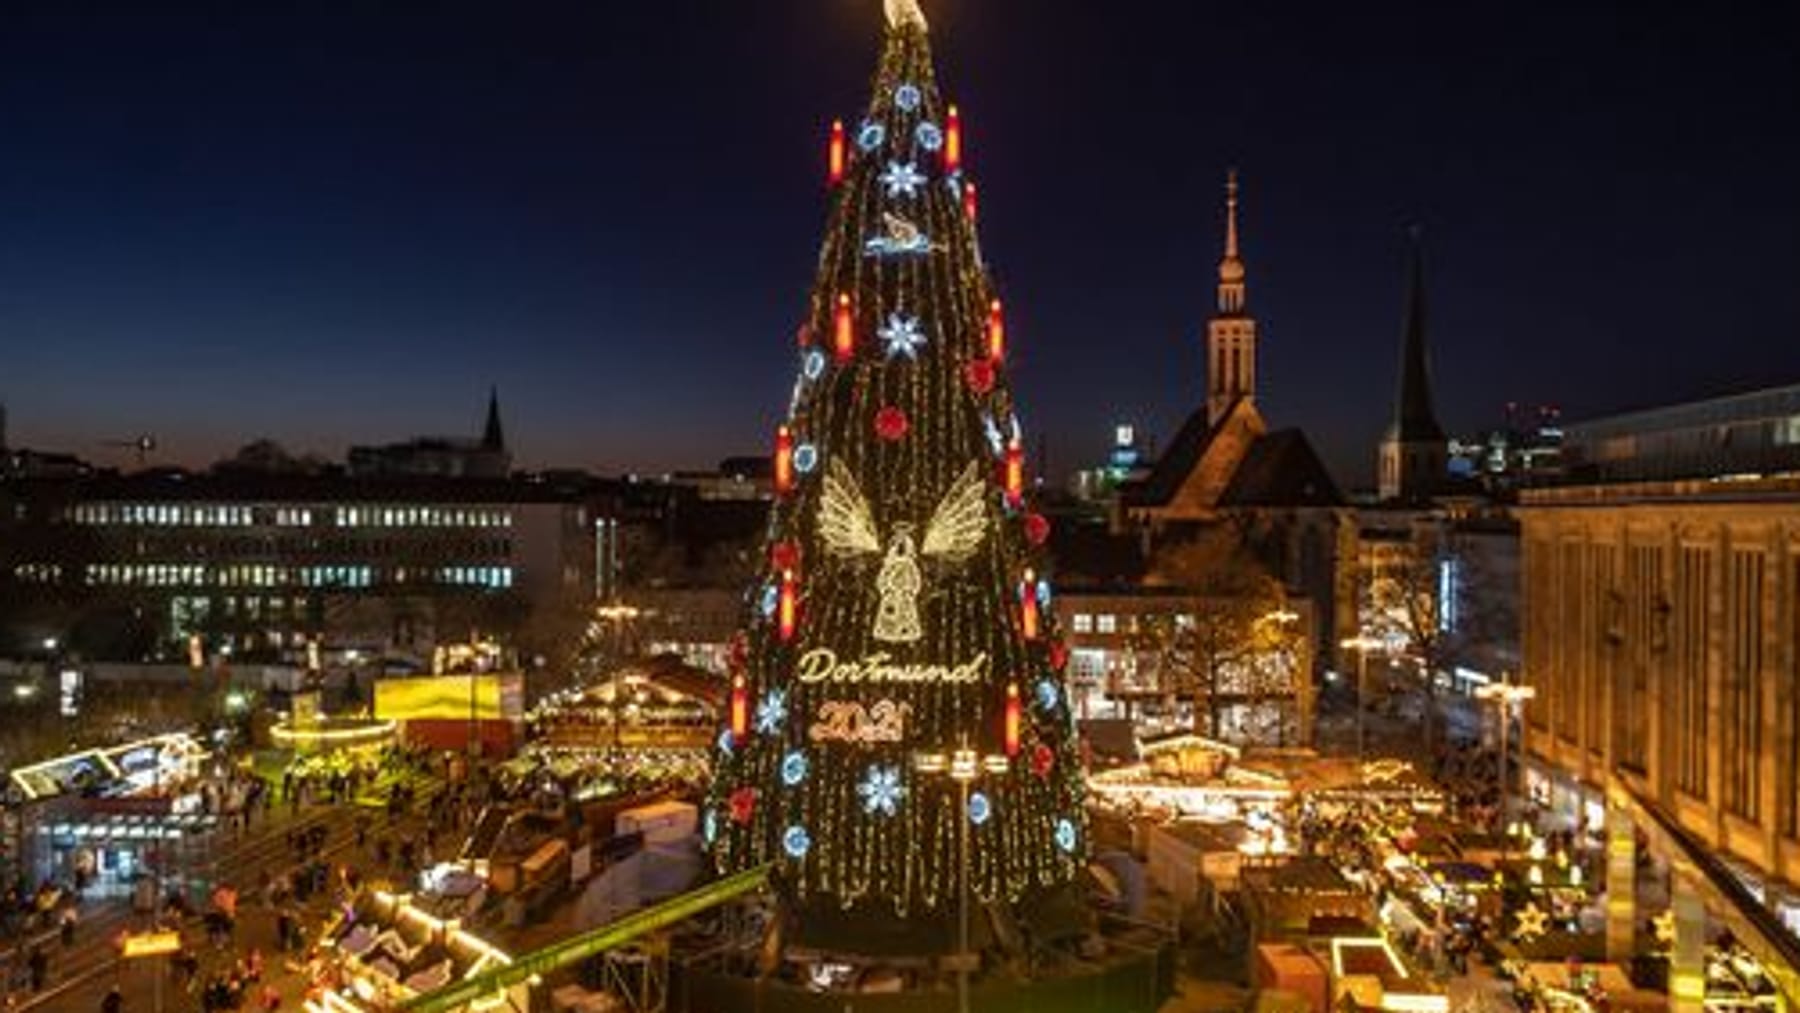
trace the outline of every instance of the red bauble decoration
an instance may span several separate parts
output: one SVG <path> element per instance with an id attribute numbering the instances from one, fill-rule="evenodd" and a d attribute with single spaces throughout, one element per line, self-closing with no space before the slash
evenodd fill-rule
<path id="1" fill-rule="evenodd" d="M 1042 515 L 1034 512 L 1027 514 L 1024 520 L 1024 532 L 1027 539 L 1032 545 L 1042 545 L 1046 542 L 1051 530 L 1050 521 Z"/>
<path id="2" fill-rule="evenodd" d="M 996 380 L 996 370 L 993 362 L 988 359 L 975 359 L 965 366 L 964 375 L 965 381 L 970 390 L 977 395 L 986 395 L 994 388 Z"/>
<path id="3" fill-rule="evenodd" d="M 771 568 L 778 571 L 792 571 L 800 569 L 801 549 L 796 542 L 783 540 L 770 546 L 769 559 Z"/>
<path id="4" fill-rule="evenodd" d="M 1054 765 L 1054 752 L 1048 745 L 1040 743 L 1033 750 L 1031 763 L 1033 772 L 1040 778 L 1047 777 Z"/>
<path id="5" fill-rule="evenodd" d="M 799 348 L 808 348 L 812 345 L 813 335 L 813 330 L 810 323 L 801 323 L 796 330 L 796 342 Z"/>
<path id="6" fill-rule="evenodd" d="M 910 423 L 906 413 L 900 408 L 890 405 L 882 408 L 877 412 L 874 422 L 876 434 L 882 439 L 891 442 L 904 438 L 908 431 Z"/>
<path id="7" fill-rule="evenodd" d="M 748 652 L 748 639 L 742 631 L 738 631 L 731 638 L 728 651 L 728 664 L 732 672 L 740 672 L 746 667 Z"/>
<path id="8" fill-rule="evenodd" d="M 747 825 L 752 819 L 757 798 L 757 793 L 755 787 L 745 786 L 734 790 L 728 798 L 731 820 L 740 825 Z"/>
<path id="9" fill-rule="evenodd" d="M 1062 640 L 1054 640 L 1048 646 L 1048 659 L 1051 666 L 1054 670 L 1060 671 L 1064 669 L 1069 659 L 1069 649 Z"/>

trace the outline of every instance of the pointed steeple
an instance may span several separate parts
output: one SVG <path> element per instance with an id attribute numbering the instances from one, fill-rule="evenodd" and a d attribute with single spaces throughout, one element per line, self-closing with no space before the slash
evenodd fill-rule
<path id="1" fill-rule="evenodd" d="M 1238 183 L 1236 169 L 1228 172 L 1226 191 L 1226 235 L 1224 253 L 1219 265 L 1218 310 L 1223 315 L 1238 315 L 1244 312 L 1246 300 L 1245 267 L 1239 255 L 1238 222 Z"/>
<path id="2" fill-rule="evenodd" d="M 1447 439 L 1436 417 L 1431 390 L 1426 330 L 1426 303 L 1421 229 L 1410 228 L 1406 291 L 1403 313 L 1400 365 L 1393 417 L 1383 437 L 1378 457 L 1378 490 L 1382 500 L 1426 501 L 1441 489 L 1446 473 Z"/>
<path id="3" fill-rule="evenodd" d="M 1401 359 L 1394 417 L 1391 424 L 1390 436 L 1405 442 L 1428 440 L 1443 441 L 1445 434 L 1436 418 L 1431 389 L 1427 342 L 1422 230 L 1415 226 L 1409 229 L 1409 261 L 1403 320 Z"/>
<path id="4" fill-rule="evenodd" d="M 496 385 L 491 387 L 482 441 L 483 450 L 500 451 L 505 450 L 505 445 Z"/>
<path id="5" fill-rule="evenodd" d="M 1256 322 L 1246 311 L 1246 270 L 1239 251 L 1238 208 L 1238 182 L 1236 170 L 1231 170 L 1227 178 L 1224 252 L 1218 266 L 1217 312 L 1207 325 L 1207 410 L 1209 426 L 1216 424 L 1240 401 L 1254 402 L 1256 387 Z"/>

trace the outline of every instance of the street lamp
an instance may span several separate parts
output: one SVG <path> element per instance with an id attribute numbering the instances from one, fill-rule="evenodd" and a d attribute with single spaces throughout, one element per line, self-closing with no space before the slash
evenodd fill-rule
<path id="1" fill-rule="evenodd" d="M 1534 698 L 1536 694 L 1535 687 L 1511 684 L 1510 673 L 1502 673 L 1502 681 L 1477 687 L 1475 695 L 1479 700 L 1495 702 L 1499 727 L 1498 736 L 1500 797 L 1499 804 L 1499 816 L 1502 826 L 1507 825 L 1507 819 L 1509 795 L 1508 742 L 1513 704 L 1522 704 Z"/>
<path id="2" fill-rule="evenodd" d="M 1359 773 L 1366 759 L 1366 734 L 1365 730 L 1367 663 L 1368 652 L 1384 646 L 1382 640 L 1360 632 L 1358 636 L 1340 641 L 1340 648 L 1356 651 L 1358 656 L 1356 748 Z"/>
<path id="3" fill-rule="evenodd" d="M 970 933 L 969 929 L 970 797 L 971 784 L 985 772 L 995 774 L 1004 773 L 1009 767 L 1009 758 L 1002 754 L 982 755 L 965 745 L 950 753 L 930 752 L 914 754 L 914 770 L 922 775 L 932 776 L 947 775 L 958 786 L 958 891 L 959 895 L 958 934 L 958 1013 L 969 1013 Z"/>

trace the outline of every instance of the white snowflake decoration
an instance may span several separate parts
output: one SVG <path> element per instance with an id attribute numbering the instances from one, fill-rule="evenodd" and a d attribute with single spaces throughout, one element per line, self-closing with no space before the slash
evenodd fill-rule
<path id="1" fill-rule="evenodd" d="M 894 312 L 889 316 L 885 325 L 878 330 L 878 337 L 885 344 L 887 356 L 890 360 L 901 357 L 911 360 L 916 360 L 919 348 L 927 342 L 922 332 L 920 320 L 916 317 L 906 317 Z"/>
<path id="2" fill-rule="evenodd" d="M 858 788 L 866 813 L 892 816 L 896 814 L 905 789 L 901 782 L 899 768 L 891 766 L 871 766 Z"/>
<path id="3" fill-rule="evenodd" d="M 763 734 L 772 734 L 778 732 L 786 721 L 787 709 L 784 690 L 771 690 L 757 705 L 755 722 L 757 731 Z"/>
<path id="4" fill-rule="evenodd" d="M 926 176 L 920 173 L 913 162 L 890 161 L 879 178 L 889 198 L 905 197 L 912 198 L 917 196 L 919 187 L 928 181 Z"/>

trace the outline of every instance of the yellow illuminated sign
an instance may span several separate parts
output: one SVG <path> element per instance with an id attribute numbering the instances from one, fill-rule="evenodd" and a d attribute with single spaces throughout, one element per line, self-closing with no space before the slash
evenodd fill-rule
<path id="1" fill-rule="evenodd" d="M 520 675 L 479 674 L 475 675 L 448 675 L 413 678 L 386 679 L 375 682 L 374 709 L 377 718 L 397 721 L 438 719 L 459 720 L 500 720 L 520 717 Z"/>
<path id="2" fill-rule="evenodd" d="M 164 955 L 176 952 L 181 949 L 182 942 L 180 933 L 175 931 L 149 932 L 127 934 L 123 938 L 121 949 L 123 958 L 130 959 Z"/>

